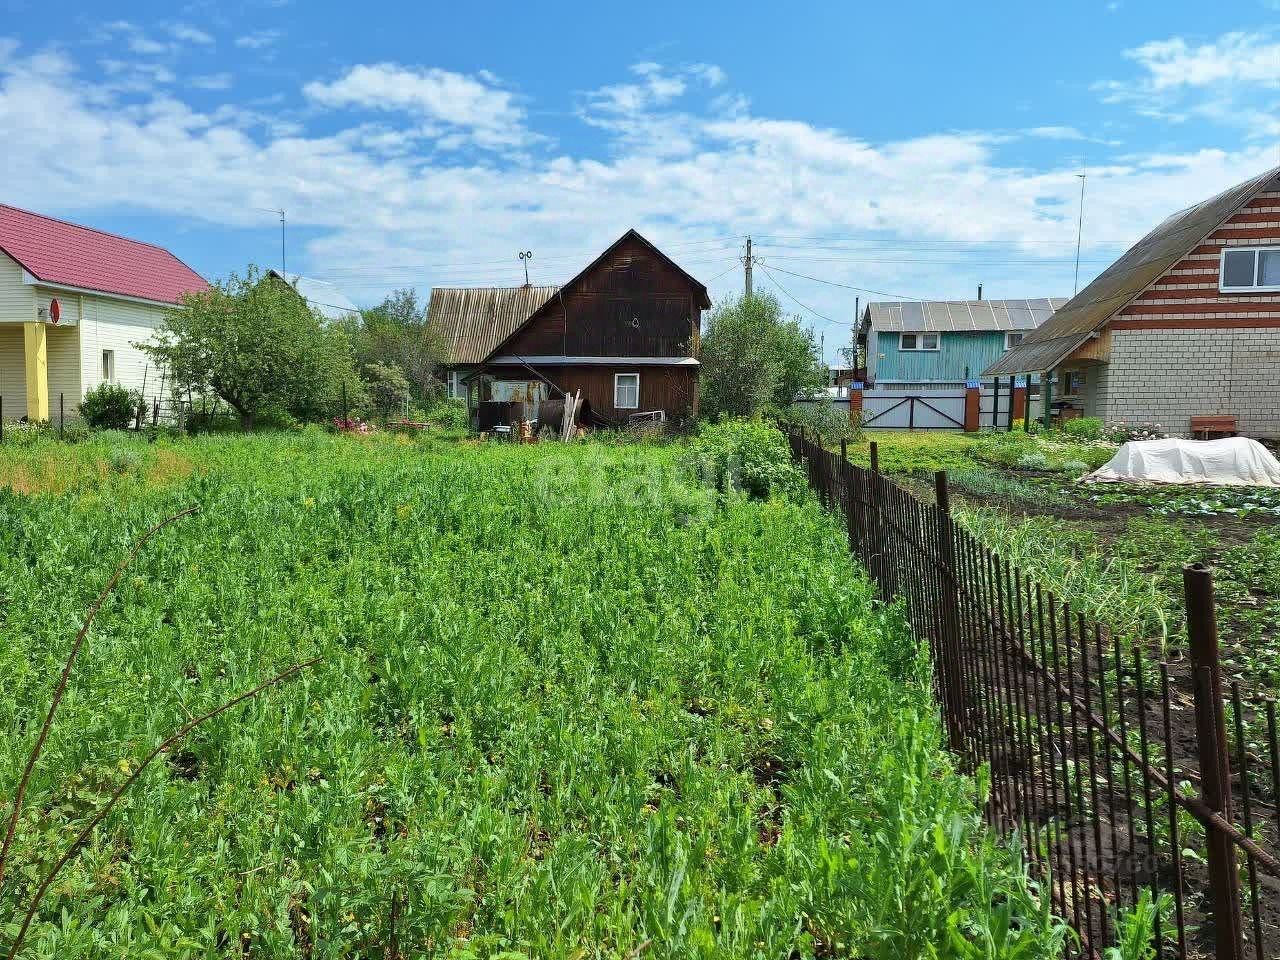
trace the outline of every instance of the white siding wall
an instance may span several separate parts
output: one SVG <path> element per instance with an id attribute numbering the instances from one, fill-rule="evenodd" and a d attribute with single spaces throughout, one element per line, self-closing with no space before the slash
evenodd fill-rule
<path id="1" fill-rule="evenodd" d="M 22 324 L 8 323 L 0 323 L 0 395 L 3 399 L 3 415 L 6 420 L 13 420 L 26 416 L 25 364 L 24 332 Z"/>
<path id="2" fill-rule="evenodd" d="M 83 391 L 91 390 L 102 382 L 102 351 L 113 350 L 115 354 L 115 376 L 118 383 L 133 389 L 143 390 L 144 373 L 146 382 L 145 393 L 148 403 L 159 395 L 160 373 L 150 362 L 150 358 L 132 344 L 148 340 L 163 320 L 167 308 L 160 305 L 150 305 L 87 295 L 83 298 L 83 315 L 80 325 L 81 386 Z"/>
<path id="3" fill-rule="evenodd" d="M 36 304 L 33 287 L 22 282 L 22 268 L 14 261 L 0 252 L 0 395 L 3 399 L 3 411 L 6 419 L 16 419 L 26 414 L 25 359 L 22 322 L 36 320 Z"/>

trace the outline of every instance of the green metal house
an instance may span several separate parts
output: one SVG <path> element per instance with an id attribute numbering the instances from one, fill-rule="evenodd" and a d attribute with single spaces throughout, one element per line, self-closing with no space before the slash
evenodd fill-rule
<path id="1" fill-rule="evenodd" d="M 869 302 L 860 320 L 857 339 L 871 385 L 890 387 L 962 386 L 966 380 L 976 378 L 1067 302 L 1065 297 L 1019 300 Z"/>

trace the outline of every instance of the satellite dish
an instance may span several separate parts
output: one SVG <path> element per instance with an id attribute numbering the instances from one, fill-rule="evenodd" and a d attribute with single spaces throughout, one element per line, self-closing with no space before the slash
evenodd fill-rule
<path id="1" fill-rule="evenodd" d="M 49 311 L 49 317 L 52 324 L 56 325 L 60 322 L 61 310 L 59 301 L 55 298 L 50 300 Z"/>

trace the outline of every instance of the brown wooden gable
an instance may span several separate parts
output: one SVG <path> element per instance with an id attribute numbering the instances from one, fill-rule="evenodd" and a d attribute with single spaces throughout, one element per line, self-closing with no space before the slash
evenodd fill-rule
<path id="1" fill-rule="evenodd" d="M 706 289 L 640 235 L 630 231 L 532 315 L 526 323 L 491 353 L 490 360 L 497 356 L 670 357 L 697 356 L 701 310 L 708 304 Z"/>

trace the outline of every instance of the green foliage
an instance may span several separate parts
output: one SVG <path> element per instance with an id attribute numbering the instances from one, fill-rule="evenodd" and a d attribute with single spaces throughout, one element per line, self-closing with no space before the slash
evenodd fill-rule
<path id="1" fill-rule="evenodd" d="M 776 298 L 758 295 L 720 303 L 712 310 L 701 338 L 700 407 L 704 418 L 732 417 L 749 418 L 769 410 L 780 411 L 790 406 L 798 394 L 822 385 L 823 373 L 812 336 L 795 318 L 785 318 Z"/>
<path id="2" fill-rule="evenodd" d="M 1094 417 L 1084 417 L 1065 421 L 1062 427 L 1062 432 L 1069 438 L 1082 441 L 1093 441 L 1102 438 L 1104 426 L 1102 419 Z"/>
<path id="3" fill-rule="evenodd" d="M 861 419 L 851 422 L 846 405 L 837 406 L 830 397 L 824 397 L 819 400 L 793 404 L 785 408 L 778 417 L 781 421 L 797 426 L 802 426 L 818 434 L 826 444 L 838 444 L 841 439 L 851 442 L 858 442 L 862 437 Z"/>
<path id="4" fill-rule="evenodd" d="M 127 428 L 136 416 L 141 399 L 140 393 L 115 383 L 104 382 L 86 392 L 79 406 L 81 417 L 92 428 L 121 429 Z"/>
<path id="5" fill-rule="evenodd" d="M 284 283 L 263 278 L 252 265 L 243 277 L 234 274 L 206 291 L 185 295 L 182 308 L 169 312 L 154 341 L 137 344 L 166 370 L 178 393 L 215 394 L 237 411 L 243 429 L 251 429 L 259 416 L 276 408 L 301 421 L 325 420 L 340 412 L 342 392 L 346 389 L 350 408 L 357 409 L 363 401 L 363 391 L 355 374 L 351 347 L 345 331 L 329 325 Z"/>
<path id="6" fill-rule="evenodd" d="M 702 482 L 722 492 L 738 490 L 757 500 L 777 495 L 796 495 L 805 489 L 807 481 L 803 472 L 793 463 L 787 441 L 774 424 L 760 420 L 728 420 L 713 425 L 704 424 L 689 445 L 684 460 L 687 470 Z"/>
<path id="7" fill-rule="evenodd" d="M 466 433 L 469 428 L 469 415 L 466 401 L 458 398 L 447 398 L 435 402 L 425 414 L 425 421 L 442 430 L 452 433 Z"/>
<path id="8" fill-rule="evenodd" d="M 1006 845 L 986 836 L 978 812 L 982 789 L 950 767 L 923 660 L 898 611 L 881 606 L 847 557 L 842 525 L 808 498 L 716 497 L 676 471 L 677 446 L 469 445 L 380 434 L 360 438 L 307 428 L 292 434 L 206 437 L 153 445 L 122 436 L 32 450 L 0 448 L 0 467 L 10 471 L 59 479 L 114 447 L 138 452 L 142 470 L 30 495 L 0 490 L 0 573 L 7 613 L 0 621 L 0 730 L 0 786 L 14 783 L 76 623 L 133 538 L 159 518 L 197 501 L 203 512 L 166 530 L 146 548 L 96 622 L 32 787 L 0 906 L 6 921 L 49 864 L 136 761 L 168 731 L 292 662 L 322 654 L 315 670 L 208 725 L 144 775 L 51 890 L 27 946 L 32 958 L 388 956 L 388 905 L 399 892 L 398 940 L 405 957 L 624 957 L 709 960 L 798 956 L 1046 958 L 1059 955 L 1062 936 Z"/>
<path id="9" fill-rule="evenodd" d="M 1103 951 L 1103 960 L 1153 960 L 1157 955 L 1155 939 L 1155 927 L 1157 918 L 1167 918 L 1172 906 L 1172 898 L 1167 894 L 1161 894 L 1158 900 L 1153 901 L 1150 891 L 1144 888 L 1140 893 L 1138 902 L 1117 918 L 1118 944 Z"/>
<path id="10" fill-rule="evenodd" d="M 1032 482 L 988 469 L 963 467 L 948 471 L 948 481 L 952 487 L 967 493 L 980 495 L 991 499 L 1040 504 L 1061 502 L 1062 497 L 1055 489 L 1041 482 Z"/>
<path id="11" fill-rule="evenodd" d="M 441 396 L 443 389 L 439 368 L 446 356 L 446 347 L 427 325 L 425 307 L 418 302 L 416 292 L 410 288 L 395 291 L 378 306 L 362 311 L 358 320 L 347 320 L 341 325 L 352 343 L 357 366 L 363 371 L 373 393 L 380 379 L 378 372 L 398 367 L 407 382 L 407 393 L 412 402 L 422 406 Z"/>
<path id="12" fill-rule="evenodd" d="M 403 371 L 398 365 L 373 362 L 365 365 L 363 369 L 366 388 L 373 407 L 380 417 L 386 418 L 400 411 L 410 399 L 411 386 Z"/>

